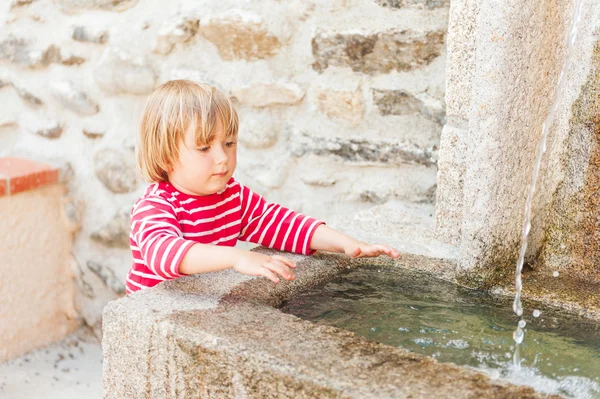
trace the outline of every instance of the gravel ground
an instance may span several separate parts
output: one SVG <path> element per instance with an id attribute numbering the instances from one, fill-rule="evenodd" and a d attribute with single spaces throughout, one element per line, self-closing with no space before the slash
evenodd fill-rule
<path id="1" fill-rule="evenodd" d="M 32 352 L 18 358 L 0 364 L 0 399 L 102 399 L 102 352 L 100 344 L 89 328 L 82 328 L 58 343 Z"/>

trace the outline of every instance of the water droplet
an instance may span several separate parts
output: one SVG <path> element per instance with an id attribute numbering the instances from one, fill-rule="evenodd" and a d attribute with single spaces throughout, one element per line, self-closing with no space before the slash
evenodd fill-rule
<path id="1" fill-rule="evenodd" d="M 554 271 L 553 274 L 554 277 L 558 277 L 559 276 L 559 272 L 558 271 Z"/>
<path id="2" fill-rule="evenodd" d="M 541 311 L 536 309 L 533 312 L 533 317 L 537 318 L 538 317 L 541 315 Z"/>
<path id="3" fill-rule="evenodd" d="M 469 348 L 469 344 L 466 341 L 458 339 L 456 340 L 449 340 L 445 346 L 446 348 L 465 349 Z"/>
<path id="4" fill-rule="evenodd" d="M 525 320 L 521 320 L 518 322 L 518 326 L 521 328 L 525 328 L 526 324 L 526 321 Z"/>
<path id="5" fill-rule="evenodd" d="M 418 338 L 413 340 L 416 344 L 424 348 L 427 347 L 431 346 L 434 342 L 431 338 Z"/>

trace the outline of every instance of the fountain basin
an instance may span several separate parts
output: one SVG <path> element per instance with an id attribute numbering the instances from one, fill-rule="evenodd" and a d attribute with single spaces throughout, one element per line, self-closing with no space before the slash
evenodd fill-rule
<path id="1" fill-rule="evenodd" d="M 264 279 L 255 279 L 229 271 L 188 277 L 164 283 L 152 289 L 141 291 L 110 303 L 103 312 L 103 376 L 104 398 L 193 398 L 197 397 L 300 398 L 307 397 L 334 398 L 340 397 L 383 398 L 439 396 L 442 391 L 446 397 L 461 398 L 489 397 L 494 398 L 514 397 L 525 398 L 547 397 L 528 387 L 513 385 L 495 380 L 482 373 L 451 364 L 440 363 L 432 358 L 366 339 L 346 330 L 316 324 L 282 312 L 276 307 L 307 289 L 330 281 L 363 265 L 363 261 L 352 261 L 342 255 L 318 254 L 312 257 L 290 256 L 298 263 L 297 280 L 275 285 Z M 433 271 L 453 270 L 454 262 L 417 255 L 405 254 L 397 261 L 381 260 L 382 264 Z"/>

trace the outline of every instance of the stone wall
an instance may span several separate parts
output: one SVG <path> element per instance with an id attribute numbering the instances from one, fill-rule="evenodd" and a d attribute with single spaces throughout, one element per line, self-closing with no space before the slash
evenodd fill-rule
<path id="1" fill-rule="evenodd" d="M 552 105 L 560 72 L 567 53 L 566 41 L 572 22 L 575 1 L 564 2 L 546 1 L 541 2 L 497 0 L 486 2 L 471 0 L 452 1 L 449 20 L 447 76 L 447 121 L 441 137 L 436 212 L 436 228 L 439 237 L 461 247 L 457 278 L 467 285 L 485 287 L 513 275 L 519 251 L 527 194 L 531 182 L 536 150 L 542 131 L 542 124 Z M 600 28 L 600 11 L 591 1 L 583 0 L 583 10 L 577 39 L 572 48 L 571 66 L 565 73 L 565 90 L 560 93 L 534 200 L 532 225 L 526 261 L 533 267 L 544 272 L 564 271 L 573 276 L 597 279 L 598 239 L 598 222 L 597 179 L 598 173 L 596 151 L 598 107 L 598 44 Z"/>
<path id="2" fill-rule="evenodd" d="M 127 242 L 129 208 L 145 186 L 134 174 L 133 161 L 136 125 L 146 95 L 155 87 L 168 79 L 183 78 L 211 82 L 233 98 L 241 118 L 239 166 L 235 176 L 269 199 L 332 222 L 339 216 L 394 199 L 416 202 L 433 202 L 436 178 L 436 155 L 441 127 L 445 120 L 444 93 L 445 42 L 449 0 L 373 0 L 289 1 L 265 0 L 249 2 L 180 0 L 169 2 L 126 0 L 15 0 L 3 3 L 1 12 L 0 68 L 0 155 L 19 154 L 57 163 L 70 183 L 69 215 L 80 227 L 73 254 L 78 266 L 78 282 L 83 301 L 82 313 L 90 325 L 99 323 L 102 306 L 123 292 L 123 281 L 131 260 Z"/>

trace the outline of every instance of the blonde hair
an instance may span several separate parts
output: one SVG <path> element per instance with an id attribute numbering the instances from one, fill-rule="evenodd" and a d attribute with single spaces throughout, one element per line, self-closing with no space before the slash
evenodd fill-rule
<path id="1" fill-rule="evenodd" d="M 139 126 L 138 142 L 136 148 L 136 157 L 138 172 L 145 181 L 152 182 L 168 181 L 167 173 L 179 157 L 178 144 L 180 140 L 184 140 L 186 131 L 190 128 L 194 129 L 197 146 L 207 145 L 215 139 L 216 133 L 216 127 L 220 121 L 225 139 L 237 138 L 238 129 L 238 117 L 231 101 L 221 92 L 211 85 L 187 80 L 171 80 L 156 88 L 149 97 L 145 106 Z"/>

